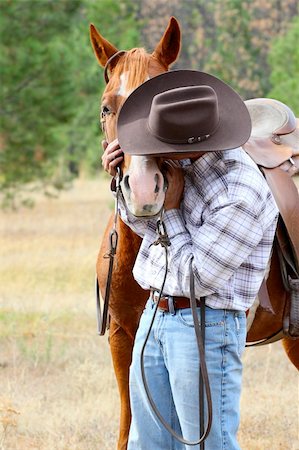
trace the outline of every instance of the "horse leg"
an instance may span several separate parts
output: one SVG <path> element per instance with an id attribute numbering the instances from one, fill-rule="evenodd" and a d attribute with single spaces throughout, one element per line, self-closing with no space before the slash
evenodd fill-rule
<path id="1" fill-rule="evenodd" d="M 131 421 L 131 416 L 129 396 L 129 369 L 132 357 L 133 341 L 131 337 L 125 332 L 123 328 L 116 323 L 112 318 L 111 318 L 109 339 L 113 363 L 119 390 L 121 410 L 120 415 L 120 422 L 119 435 L 117 449 L 120 450 L 126 450 L 128 441 L 129 430 Z"/>
<path id="2" fill-rule="evenodd" d="M 287 355 L 290 360 L 299 371 L 299 339 L 294 340 L 294 339 L 283 338 L 282 342 L 284 349 L 287 354 Z"/>

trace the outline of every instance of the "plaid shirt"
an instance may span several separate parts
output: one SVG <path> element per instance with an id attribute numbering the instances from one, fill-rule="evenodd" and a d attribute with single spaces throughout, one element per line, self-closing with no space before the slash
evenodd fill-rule
<path id="1" fill-rule="evenodd" d="M 278 213 L 277 207 L 262 174 L 252 160 L 242 149 L 240 148 L 221 152 L 208 152 L 194 162 L 185 159 L 180 161 L 184 171 L 185 183 L 184 194 L 180 209 L 173 209 L 165 212 L 164 221 L 171 244 L 168 248 L 169 256 L 169 268 L 163 293 L 170 295 L 190 297 L 189 290 L 189 262 L 193 255 L 193 267 L 195 278 L 195 290 L 197 299 L 205 295 L 207 305 L 213 308 L 243 310 L 247 310 L 252 304 L 257 294 L 265 273 L 271 251 L 276 225 Z M 160 246 L 150 245 L 157 239 L 155 219 L 139 219 L 130 214 L 121 201 L 120 206 L 120 216 L 143 240 L 134 267 L 133 274 L 138 283 L 145 289 L 155 288 L 160 290 L 165 272 L 165 250 Z"/>

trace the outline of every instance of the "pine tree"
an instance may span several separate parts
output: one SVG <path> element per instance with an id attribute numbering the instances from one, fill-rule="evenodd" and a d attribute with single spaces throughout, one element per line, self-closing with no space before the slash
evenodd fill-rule
<path id="1" fill-rule="evenodd" d="M 273 41 L 269 53 L 269 65 L 271 69 L 270 80 L 272 87 L 267 96 L 281 101 L 288 105 L 294 112 L 297 117 L 299 116 L 299 82 L 298 78 L 299 72 L 299 48 L 298 44 L 299 40 L 299 16 L 295 17 L 286 31 L 285 35 L 281 36 Z"/>

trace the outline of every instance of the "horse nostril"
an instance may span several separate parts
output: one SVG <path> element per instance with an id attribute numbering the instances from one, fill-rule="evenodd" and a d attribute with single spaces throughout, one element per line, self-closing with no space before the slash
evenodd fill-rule
<path id="1" fill-rule="evenodd" d="M 158 174 L 156 173 L 154 178 L 155 180 L 155 184 L 156 182 L 154 193 L 158 193 L 160 189 L 160 178 Z"/>
<path id="2" fill-rule="evenodd" d="M 164 178 L 163 191 L 166 192 L 167 191 L 168 185 L 168 181 L 166 177 Z"/>
<path id="3" fill-rule="evenodd" d="M 129 175 L 125 175 L 124 180 L 123 180 L 125 188 L 129 191 L 130 191 L 129 179 Z"/>

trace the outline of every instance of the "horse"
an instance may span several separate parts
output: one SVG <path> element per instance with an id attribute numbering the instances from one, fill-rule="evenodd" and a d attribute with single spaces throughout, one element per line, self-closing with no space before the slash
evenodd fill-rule
<path id="1" fill-rule="evenodd" d="M 118 445 L 118 450 L 126 450 L 131 417 L 129 395 L 129 369 L 131 362 L 133 344 L 140 317 L 150 293 L 140 287 L 133 278 L 132 273 L 133 265 L 142 240 L 119 218 L 117 222 L 118 242 L 112 274 L 109 307 L 110 320 L 109 327 L 109 339 L 114 369 L 118 385 L 121 406 Z M 118 112 L 128 95 L 143 82 L 168 70 L 178 57 L 181 44 L 180 26 L 175 18 L 171 17 L 162 37 L 151 54 L 140 47 L 126 51 L 120 51 L 100 34 L 94 25 L 90 25 L 90 36 L 93 49 L 98 63 L 105 68 L 106 87 L 101 99 L 101 117 L 104 127 L 106 140 L 110 142 L 116 138 L 116 128 Z M 135 215 L 146 216 L 156 215 L 163 205 L 165 192 L 164 178 L 160 159 L 125 155 L 121 168 L 123 175 L 121 187 L 127 206 Z M 263 340 L 281 330 L 286 298 L 286 294 L 280 274 L 278 255 L 273 251 L 267 286 L 274 314 L 270 314 L 261 308 L 257 308 L 255 318 L 248 333 L 247 342 L 253 342 Z M 115 224 L 115 216 L 112 214 L 105 230 L 96 265 L 96 270 L 100 291 L 104 298 L 110 261 L 106 257 L 109 252 L 111 239 L 110 232 Z M 299 370 L 299 340 L 284 338 L 283 344 L 289 358 Z M 148 208 L 143 208 L 145 202 Z"/>

